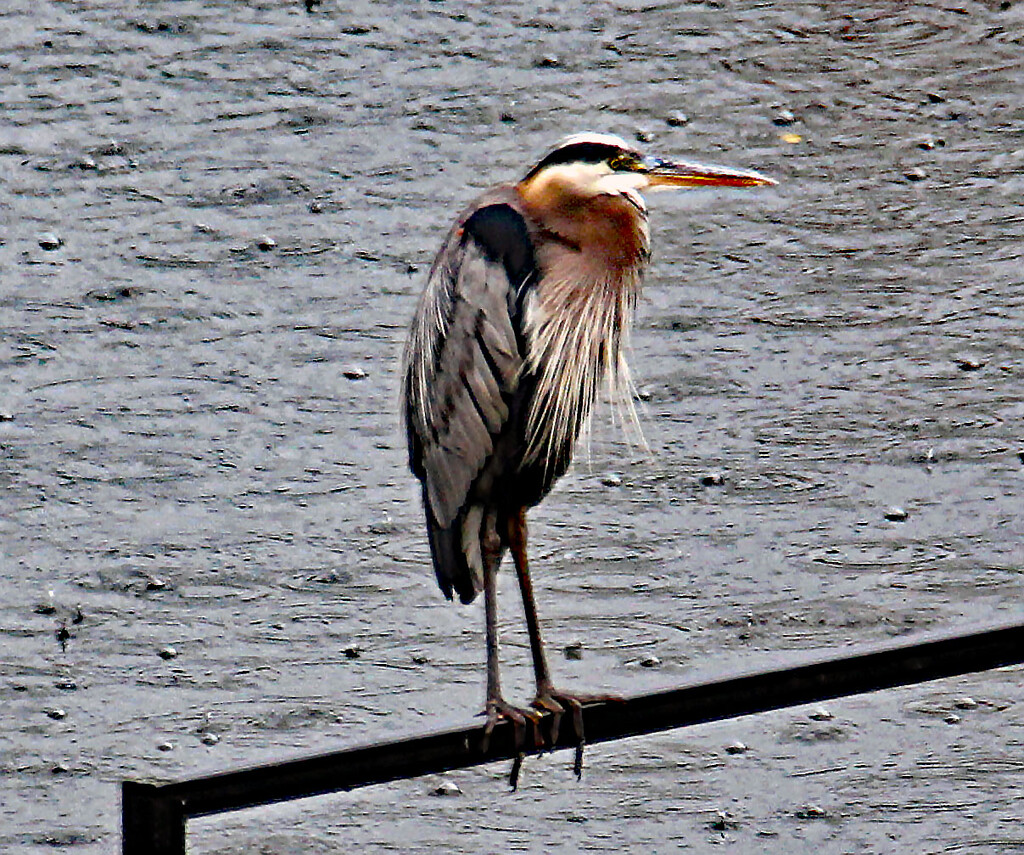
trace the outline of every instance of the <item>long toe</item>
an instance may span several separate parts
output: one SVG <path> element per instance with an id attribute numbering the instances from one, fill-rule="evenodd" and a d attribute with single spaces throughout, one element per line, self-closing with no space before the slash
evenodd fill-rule
<path id="1" fill-rule="evenodd" d="M 539 731 L 539 727 L 542 716 L 536 709 L 517 707 L 500 698 L 489 700 L 485 709 L 486 720 L 481 745 L 481 749 L 485 754 L 489 748 L 491 734 L 498 723 L 504 719 L 512 722 L 514 731 L 515 745 L 517 751 L 522 751 L 526 743 L 526 732 L 528 725 L 534 734 L 534 747 L 539 748 L 544 745 Z"/>
<path id="2" fill-rule="evenodd" d="M 565 706 L 558 700 L 554 697 L 548 694 L 539 694 L 531 704 L 535 709 L 551 713 L 551 721 L 548 744 L 548 747 L 553 749 L 557 743 L 560 730 L 561 719 L 565 711 Z"/>
<path id="3" fill-rule="evenodd" d="M 533 703 L 534 708 L 550 711 L 552 715 L 551 737 L 549 744 L 552 748 L 557 743 L 562 716 L 567 711 L 571 714 L 576 742 L 576 748 L 573 769 L 578 780 L 582 775 L 584 749 L 586 742 L 583 711 L 585 705 L 604 702 L 622 702 L 622 698 L 616 695 L 575 692 L 550 687 L 539 691 Z"/>

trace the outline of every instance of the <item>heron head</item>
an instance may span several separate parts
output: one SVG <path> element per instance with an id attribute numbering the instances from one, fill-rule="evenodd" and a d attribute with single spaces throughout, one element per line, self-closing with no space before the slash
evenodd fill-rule
<path id="1" fill-rule="evenodd" d="M 567 188 L 582 197 L 612 193 L 636 196 L 640 191 L 671 188 L 716 186 L 745 187 L 777 184 L 774 180 L 757 172 L 686 161 L 667 160 L 645 153 L 618 137 L 606 134 L 582 133 L 565 138 L 532 167 L 520 183 L 521 189 L 536 188 L 552 182 Z"/>

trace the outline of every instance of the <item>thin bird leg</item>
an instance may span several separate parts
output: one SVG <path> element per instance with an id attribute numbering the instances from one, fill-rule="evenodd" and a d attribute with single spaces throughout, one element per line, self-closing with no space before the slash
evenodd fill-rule
<path id="1" fill-rule="evenodd" d="M 487 561 L 484 574 L 485 622 L 486 640 L 487 674 L 486 699 L 488 708 L 502 700 L 502 695 L 500 681 L 500 670 L 497 613 L 497 573 L 492 561 Z"/>
<path id="2" fill-rule="evenodd" d="M 520 586 L 529 636 L 537 689 L 537 694 L 532 706 L 552 713 L 550 745 L 557 744 L 561 719 L 567 708 L 571 713 L 577 742 L 574 769 L 577 778 L 581 778 L 585 740 L 583 713 L 583 704 L 592 702 L 622 699 L 613 696 L 575 693 L 555 688 L 552 682 L 543 646 L 527 555 L 527 528 L 524 508 L 508 519 L 508 541 L 515 565 Z"/>
<path id="3" fill-rule="evenodd" d="M 491 733 L 498 722 L 503 718 L 510 720 L 514 726 L 516 747 L 521 749 L 525 742 L 525 729 L 528 721 L 535 731 L 535 742 L 540 742 L 537 730 L 539 715 L 532 710 L 518 708 L 506 702 L 501 692 L 497 615 L 497 577 L 500 555 L 495 555 L 492 561 L 490 555 L 484 562 L 484 589 L 486 644 L 487 657 L 486 722 L 480 750 L 486 753 L 489 747 Z M 520 761 L 516 760 L 510 782 L 514 790 Z"/>
<path id="4" fill-rule="evenodd" d="M 527 537 L 526 512 L 524 507 L 508 519 L 508 540 L 516 569 L 522 597 L 530 644 L 537 690 L 533 706 L 552 713 L 550 742 L 552 746 L 557 742 L 562 716 L 567 706 L 571 711 L 578 741 L 576 765 L 577 775 L 581 774 L 584 737 L 581 704 L 577 699 L 554 688 L 545 655 L 527 556 Z"/>
<path id="5" fill-rule="evenodd" d="M 516 570 L 521 591 L 528 631 L 537 688 L 538 698 L 548 696 L 553 688 L 543 646 L 527 556 L 527 530 L 525 514 L 525 507 L 508 518 L 508 539 Z"/>

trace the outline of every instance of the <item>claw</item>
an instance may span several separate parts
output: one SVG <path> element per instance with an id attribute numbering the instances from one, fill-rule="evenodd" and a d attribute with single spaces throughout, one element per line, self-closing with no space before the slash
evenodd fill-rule
<path id="1" fill-rule="evenodd" d="M 551 687 L 539 692 L 532 705 L 536 708 L 553 713 L 549 746 L 554 747 L 558 739 L 561 720 L 566 711 L 571 712 L 576 742 L 573 770 L 578 780 L 582 778 L 584 750 L 586 744 L 583 713 L 583 705 L 589 703 L 612 701 L 621 701 L 621 697 L 606 695 L 588 694 L 569 692 Z"/>
<path id="2" fill-rule="evenodd" d="M 573 718 L 574 726 L 578 740 L 575 752 L 573 770 L 578 781 L 582 779 L 584 748 L 586 743 L 584 729 L 582 705 L 579 701 L 574 701 L 572 705 Z"/>
<path id="3" fill-rule="evenodd" d="M 553 748 L 558 741 L 561 719 L 565 711 L 565 707 L 553 695 L 538 695 L 532 703 L 533 707 L 540 710 L 551 713 L 551 721 L 550 734 L 548 746 Z"/>
<path id="4" fill-rule="evenodd" d="M 528 721 L 533 728 L 535 747 L 541 747 L 543 743 L 539 732 L 540 714 L 532 709 L 516 707 L 499 698 L 488 701 L 485 713 L 487 718 L 484 728 L 481 743 L 481 751 L 486 754 L 489 749 L 490 737 L 499 720 L 506 719 L 512 722 L 514 730 L 514 739 L 516 748 L 521 750 L 525 744 L 525 732 Z"/>
<path id="5" fill-rule="evenodd" d="M 520 752 L 515 756 L 509 775 L 509 786 L 512 791 L 516 791 L 517 790 L 520 773 L 524 757 L 524 753 Z"/>
<path id="6" fill-rule="evenodd" d="M 488 700 L 485 713 L 487 718 L 482 734 L 481 749 L 485 754 L 489 749 L 491 734 L 500 720 L 505 719 L 513 724 L 515 746 L 517 750 L 509 776 L 509 786 L 514 791 L 517 787 L 525 755 L 526 729 L 529 724 L 533 731 L 535 750 L 552 749 L 557 745 L 562 719 L 568 711 L 571 715 L 576 740 L 573 771 L 578 780 L 582 778 L 586 742 L 583 711 L 584 704 L 623 700 L 615 696 L 574 693 L 550 688 L 539 692 L 529 708 L 517 707 L 506 702 L 500 697 Z M 540 726 L 546 712 L 551 714 L 549 739 L 544 741 Z"/>
<path id="7" fill-rule="evenodd" d="M 488 700 L 486 711 L 487 720 L 485 725 L 481 743 L 482 753 L 488 753 L 491 735 L 498 721 L 506 719 L 512 722 L 514 730 L 514 740 L 517 751 L 509 775 L 509 785 L 511 790 L 516 791 L 524 758 L 525 730 L 528 722 L 533 727 L 535 748 L 540 748 L 543 744 L 539 726 L 541 719 L 541 714 L 532 709 L 515 707 L 500 698 Z"/>

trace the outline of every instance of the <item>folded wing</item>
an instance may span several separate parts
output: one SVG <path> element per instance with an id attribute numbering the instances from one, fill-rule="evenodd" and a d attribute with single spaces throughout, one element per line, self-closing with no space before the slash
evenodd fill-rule
<path id="1" fill-rule="evenodd" d="M 486 508 L 474 507 L 474 484 L 492 458 L 498 437 L 509 427 L 510 409 L 524 363 L 519 318 L 521 293 L 536 274 L 527 223 L 513 205 L 497 201 L 472 208 L 456 225 L 436 259 L 418 309 L 405 357 L 405 412 L 411 467 L 423 483 L 424 501 L 435 569 L 441 589 L 451 598 L 453 587 L 463 601 L 471 600 L 482 584 L 480 563 L 479 518 Z"/>

